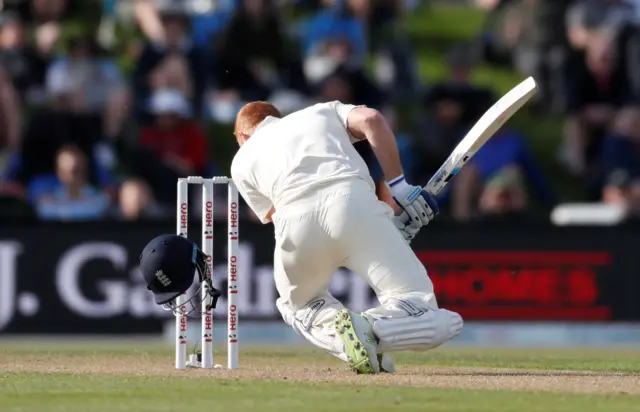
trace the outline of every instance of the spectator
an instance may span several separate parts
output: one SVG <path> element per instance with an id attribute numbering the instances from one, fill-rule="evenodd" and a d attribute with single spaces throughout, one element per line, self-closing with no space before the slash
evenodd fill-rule
<path id="1" fill-rule="evenodd" d="M 14 2 L 6 2 L 6 9 L 17 13 L 26 24 L 29 31 L 32 32 L 35 50 L 39 56 L 51 56 L 57 43 L 60 38 L 62 31 L 61 23 L 71 9 L 70 5 L 79 6 L 79 0 L 23 0 Z"/>
<path id="2" fill-rule="evenodd" d="M 640 88 L 640 16 L 637 12 L 637 4 L 631 1 L 617 0 L 581 0 L 574 3 L 567 13 L 568 27 L 568 37 L 572 46 L 579 51 L 583 51 L 593 44 L 601 43 L 603 39 L 613 47 L 613 54 L 620 60 L 622 65 L 627 66 L 627 71 L 631 81 L 630 85 L 637 92 Z"/>
<path id="3" fill-rule="evenodd" d="M 0 129 L 0 176 L 6 168 L 9 160 L 9 156 L 18 149 L 20 143 L 21 121 L 21 106 L 19 98 L 9 78 L 4 70 L 0 66 L 0 124 L 4 125 Z"/>
<path id="4" fill-rule="evenodd" d="M 103 218 L 106 214 L 110 205 L 110 199 L 108 195 L 88 183 L 87 164 L 85 156 L 76 146 L 66 146 L 59 150 L 56 156 L 56 172 L 59 183 L 50 193 L 42 193 L 36 198 L 35 206 L 40 219 L 53 220 L 90 220 Z"/>
<path id="5" fill-rule="evenodd" d="M 283 29 L 277 11 L 270 0 L 242 0 L 238 9 L 232 17 L 221 39 L 215 80 L 217 89 L 224 91 L 236 91 L 242 101 L 257 100 L 266 100 L 273 91 L 279 88 L 288 88 L 306 92 L 306 87 L 300 62 L 287 56 Z"/>
<path id="6" fill-rule="evenodd" d="M 209 49 L 212 37 L 220 33 L 228 22 L 232 12 L 236 9 L 236 0 L 200 0 L 196 2 L 185 2 L 181 0 L 166 1 L 150 0 L 136 0 L 133 4 L 133 15 L 135 20 L 147 39 L 153 43 L 161 43 L 166 41 L 166 31 L 162 21 L 162 14 L 168 12 L 188 14 L 194 15 L 191 19 L 192 39 L 197 47 L 204 49 Z M 117 0 L 107 0 L 111 2 Z"/>
<path id="7" fill-rule="evenodd" d="M 565 137 L 559 158 L 573 175 L 586 176 L 590 198 L 595 199 L 599 197 L 602 179 L 597 161 L 604 135 L 611 132 L 623 135 L 628 135 L 625 125 L 620 131 L 620 123 L 628 123 L 627 119 L 638 111 L 629 108 L 637 105 L 640 94 L 640 33 L 638 29 L 638 17 L 633 5 L 624 1 L 582 0 L 574 3 L 567 13 L 568 29 L 568 37 L 572 46 L 584 56 L 579 65 L 573 72 L 567 93 L 569 100 L 569 114 L 565 126 Z"/>
<path id="8" fill-rule="evenodd" d="M 399 121 L 397 113 L 393 107 L 385 107 L 382 111 L 391 129 L 395 135 L 402 164 L 404 173 L 409 181 L 417 181 L 417 164 L 416 149 L 413 143 L 413 139 L 406 130 L 402 129 Z"/>
<path id="9" fill-rule="evenodd" d="M 345 102 L 353 102 L 373 107 L 380 107 L 384 101 L 382 94 L 375 84 L 369 78 L 365 72 L 359 67 L 350 67 L 346 66 L 340 66 L 321 81 L 318 86 L 319 90 L 319 94 L 318 98 L 320 102 L 324 102 L 338 100 Z"/>
<path id="10" fill-rule="evenodd" d="M 480 213 L 480 219 L 486 221 L 521 222 L 528 217 L 528 211 L 527 196 L 524 188 L 525 186 L 518 169 L 512 168 L 505 168 L 494 175 L 487 183 L 484 188 L 480 197 L 478 209 Z"/>
<path id="11" fill-rule="evenodd" d="M 536 98 L 541 107 L 550 108 L 558 114 L 566 106 L 563 96 L 566 86 L 567 76 L 570 72 L 570 53 L 565 26 L 565 14 L 572 0 L 515 0 L 504 6 L 504 13 L 502 18 L 501 39 L 510 52 L 514 66 L 521 73 L 526 76 L 532 76 L 537 80 L 539 91 Z"/>
<path id="12" fill-rule="evenodd" d="M 568 96 L 569 100 L 568 111 L 565 127 L 565 139 L 561 154 L 561 159 L 570 172 L 576 175 L 585 175 L 593 165 L 593 161 L 598 157 L 603 136 L 609 129 L 617 115 L 623 108 L 634 105 L 638 98 L 638 91 L 632 88 L 627 66 L 621 56 L 617 55 L 614 46 L 606 37 L 599 35 L 593 35 L 585 50 L 585 61 L 584 65 L 577 67 L 572 76 Z"/>
<path id="13" fill-rule="evenodd" d="M 456 47 L 449 52 L 448 59 L 448 66 L 449 80 L 433 85 L 425 95 L 421 125 L 424 135 L 419 137 L 418 145 L 422 147 L 425 156 L 419 163 L 423 165 L 419 173 L 424 177 L 431 175 L 448 155 L 458 142 L 461 136 L 479 119 L 486 109 L 492 105 L 495 98 L 491 91 L 476 86 L 471 83 L 470 76 L 473 65 L 469 51 L 462 47 Z"/>
<path id="14" fill-rule="evenodd" d="M 366 29 L 364 24 L 355 16 L 353 11 L 346 5 L 344 1 L 336 0 L 327 7 L 316 14 L 303 24 L 302 45 L 303 55 L 308 56 L 316 54 L 325 48 L 326 42 L 334 42 L 339 39 L 345 41 L 349 50 L 361 59 L 365 57 L 367 50 Z"/>
<path id="15" fill-rule="evenodd" d="M 597 37 L 604 36 L 609 39 L 614 39 L 624 30 L 627 25 L 635 25 L 638 20 L 638 18 L 633 5 L 625 1 L 617 0 L 579 0 L 573 2 L 566 15 L 567 25 L 567 33 L 569 41 L 572 47 L 577 50 L 585 50 L 590 43 Z"/>
<path id="16" fill-rule="evenodd" d="M 138 25 L 148 40 L 153 43 L 161 43 L 166 40 L 165 35 L 166 37 L 165 29 L 162 23 L 159 11 L 155 0 L 138 0 L 133 3 L 133 11 L 134 17 Z"/>
<path id="17" fill-rule="evenodd" d="M 192 175 L 203 175 L 207 166 L 207 160 L 208 150 L 205 135 L 199 124 L 190 118 L 190 109 L 188 103 L 182 94 L 176 90 L 158 90 L 152 97 L 149 110 L 153 117 L 153 123 L 142 130 L 139 143 L 142 149 L 137 151 L 133 166 L 134 174 L 138 175 L 150 184 L 157 199 L 164 204 L 174 204 L 176 195 L 175 184 L 167 184 L 167 182 L 175 182 L 177 178 Z"/>
<path id="18" fill-rule="evenodd" d="M 101 0 L 102 7 L 99 25 L 96 32 L 96 38 L 99 45 L 108 50 L 113 49 L 117 40 L 116 37 L 117 13 L 117 0 Z"/>
<path id="19" fill-rule="evenodd" d="M 505 11 L 509 5 L 513 4 L 516 0 L 476 0 L 475 3 L 477 7 L 487 11 L 483 26 L 474 45 L 474 49 L 478 56 L 484 61 L 497 65 L 510 65 L 511 57 L 510 58 L 509 42 L 504 40 L 504 34 L 506 34 L 502 26 L 504 18 Z"/>
<path id="20" fill-rule="evenodd" d="M 238 7 L 237 0 L 221 0 L 223 1 L 214 0 L 211 8 L 204 12 L 200 12 L 193 16 L 191 21 L 192 31 L 192 37 L 197 47 L 207 50 L 211 50 L 214 43 L 218 36 L 222 35 Z"/>
<path id="21" fill-rule="evenodd" d="M 626 210 L 629 190 L 632 185 L 630 182 L 630 176 L 626 170 L 614 169 L 609 175 L 602 191 L 602 202 L 608 205 L 623 206 Z"/>
<path id="22" fill-rule="evenodd" d="M 327 102 L 336 100 L 344 102 L 351 102 L 355 101 L 353 89 L 346 74 L 340 71 L 336 71 L 325 78 L 320 87 L 319 102 Z"/>
<path id="23" fill-rule="evenodd" d="M 640 222 L 640 181 L 635 181 L 631 182 L 629 186 L 627 197 L 627 203 L 626 207 L 627 215 L 627 220 L 636 222 Z"/>
<path id="24" fill-rule="evenodd" d="M 129 94 L 125 86 L 125 81 L 115 61 L 106 55 L 105 51 L 100 48 L 92 36 L 80 36 L 71 39 L 68 56 L 57 59 L 51 65 L 47 73 L 47 87 L 50 93 L 54 94 L 69 91 L 77 101 L 74 104 L 77 111 L 102 117 L 103 123 L 103 135 L 111 137 L 117 135 L 128 113 L 127 107 L 130 99 Z"/>
<path id="25" fill-rule="evenodd" d="M 304 72 L 307 79 L 310 83 L 316 85 L 339 67 L 348 63 L 355 65 L 359 65 L 359 59 L 353 55 L 353 51 L 352 47 L 346 39 L 340 38 L 326 40 L 320 48 L 316 49 L 312 54 L 307 55 L 304 62 Z"/>
<path id="26" fill-rule="evenodd" d="M 376 57 L 375 61 L 374 74 L 379 87 L 383 88 L 389 99 L 397 101 L 404 101 L 415 98 L 420 92 L 420 84 L 412 46 L 408 38 L 404 16 L 407 12 L 416 7 L 417 3 L 388 0 L 348 0 L 347 4 L 354 16 L 364 23 L 369 45 L 368 50 Z"/>
<path id="27" fill-rule="evenodd" d="M 184 14 L 167 12 L 161 14 L 162 28 L 164 35 L 161 40 L 148 41 L 145 45 L 133 73 L 137 116 L 145 122 L 150 120 L 145 115 L 151 95 L 158 90 L 171 88 L 179 90 L 190 102 L 190 110 L 195 116 L 199 116 L 202 105 L 202 99 L 205 88 L 207 67 L 205 57 L 201 50 L 193 45 L 188 35 L 189 20 Z"/>
<path id="28" fill-rule="evenodd" d="M 613 131 L 604 138 L 601 160 L 603 171 L 604 188 L 601 193 L 606 203 L 615 203 L 621 199 L 626 199 L 630 189 L 636 185 L 640 179 L 640 116 L 636 109 L 626 109 L 619 114 L 614 123 Z"/>
<path id="29" fill-rule="evenodd" d="M 328 3 L 325 9 L 321 10 L 303 24 L 301 44 L 304 57 L 304 71 L 307 81 L 314 87 L 325 87 L 321 84 L 333 73 L 339 72 L 348 79 L 355 101 L 370 106 L 380 106 L 384 97 L 381 87 L 374 83 L 364 71 L 364 61 L 369 52 L 367 29 L 371 23 L 384 21 L 378 14 L 377 19 L 371 20 L 373 4 L 368 0 L 335 0 Z M 405 58 L 400 47 L 384 49 L 385 56 L 381 60 L 381 68 L 391 59 L 394 73 L 391 77 L 382 74 L 383 70 L 378 72 L 380 80 L 385 80 L 387 88 L 400 92 L 406 85 L 411 83 L 413 76 L 411 64 L 408 60 L 399 62 Z M 403 77 L 398 82 L 398 76 Z"/>
<path id="30" fill-rule="evenodd" d="M 475 199 L 482 191 L 485 184 L 499 172 L 508 168 L 512 169 L 527 178 L 540 199 L 546 204 L 550 206 L 555 203 L 555 198 L 529 150 L 522 135 L 514 130 L 502 129 L 487 142 L 467 165 L 462 169 L 453 182 L 452 197 L 453 214 L 456 219 L 464 221 L 472 218 Z"/>
<path id="31" fill-rule="evenodd" d="M 128 221 L 133 221 L 143 219 L 156 219 L 170 216 L 168 211 L 156 203 L 149 187 L 144 181 L 137 179 L 131 179 L 124 182 L 120 188 L 119 197 L 120 204 L 119 207 L 119 217 Z"/>
<path id="32" fill-rule="evenodd" d="M 111 186 L 115 184 L 112 172 L 116 163 L 115 155 L 106 144 L 103 138 L 105 131 L 105 119 L 109 120 L 108 100 L 120 83 L 116 69 L 111 65 L 96 58 L 90 41 L 85 39 L 77 39 L 72 42 L 71 51 L 68 58 L 61 59 L 52 65 L 47 75 L 46 92 L 46 105 L 33 113 L 31 120 L 28 124 L 20 146 L 21 157 L 14 162 L 11 173 L 26 186 L 31 186 L 32 180 L 46 177 L 53 182 L 56 169 L 54 155 L 64 145 L 72 144 L 82 151 L 88 163 L 87 168 L 88 178 L 91 183 L 102 186 Z M 126 108 L 116 107 L 118 111 Z M 107 117 L 102 113 L 106 109 Z"/>
<path id="33" fill-rule="evenodd" d="M 26 195 L 23 186 L 17 181 L 11 170 L 12 163 L 18 158 L 16 152 L 19 147 L 19 138 L 21 122 L 21 105 L 17 94 L 8 77 L 0 66 L 0 125 L 5 126 L 0 128 L 0 221 L 3 215 L 13 217 L 30 215 L 29 205 L 25 201 Z"/>
<path id="34" fill-rule="evenodd" d="M 26 29 L 23 22 L 17 13 L 5 12 L 0 12 L 0 63 L 11 79 L 13 85 L 20 95 L 23 100 L 27 99 L 32 100 L 41 94 L 48 62 L 27 44 L 27 40 Z"/>
<path id="35" fill-rule="evenodd" d="M 283 116 L 290 114 L 296 111 L 301 110 L 309 106 L 311 99 L 307 96 L 301 93 L 291 90 L 279 90 L 270 95 L 269 100 L 273 105 L 277 107 Z"/>
<path id="36" fill-rule="evenodd" d="M 618 170 L 611 174 L 603 190 L 602 202 L 608 205 L 622 207 L 625 213 L 626 221 L 640 222 L 640 180 L 636 178 L 632 180 L 626 171 Z"/>
<path id="37" fill-rule="evenodd" d="M 356 18 L 353 11 L 342 1 L 337 1 L 328 8 L 321 11 L 305 23 L 301 41 L 304 60 L 304 74 L 310 85 L 317 87 L 321 84 L 323 80 L 339 69 L 345 74 L 355 75 L 360 78 L 366 77 L 363 72 L 363 63 L 368 51 L 366 41 L 366 31 L 364 23 Z M 352 89 L 353 94 L 357 94 L 363 86 L 353 84 Z"/>
<path id="38" fill-rule="evenodd" d="M 493 10 L 503 3 L 507 2 L 503 0 L 475 0 L 475 5 L 479 8 L 485 10 Z"/>

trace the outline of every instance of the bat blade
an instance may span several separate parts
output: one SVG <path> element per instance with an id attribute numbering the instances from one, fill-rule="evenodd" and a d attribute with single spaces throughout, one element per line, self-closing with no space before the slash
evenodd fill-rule
<path id="1" fill-rule="evenodd" d="M 537 93 L 537 85 L 533 78 L 529 77 L 512 89 L 494 104 L 474 125 L 428 182 L 424 189 L 434 195 L 440 193 L 448 183 L 458 172 L 475 154 L 504 124 L 510 118 L 528 101 Z"/>

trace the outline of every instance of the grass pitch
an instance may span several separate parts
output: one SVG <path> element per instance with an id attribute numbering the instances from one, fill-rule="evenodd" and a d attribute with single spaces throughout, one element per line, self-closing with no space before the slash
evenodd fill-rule
<path id="1" fill-rule="evenodd" d="M 640 411 L 640 351 L 633 350 L 443 349 L 421 353 L 401 353 L 396 356 L 398 371 L 395 375 L 358 376 L 346 369 L 345 365 L 324 353 L 307 348 L 241 348 L 239 370 L 174 370 L 172 349 L 140 343 L 113 344 L 102 342 L 24 344 L 0 342 L 0 408 L 3 412 L 26 411 L 104 412 L 117 411 L 174 411 L 206 409 L 223 412 L 339 411 L 516 412 L 627 412 Z M 216 362 L 223 364 L 227 356 L 218 352 Z"/>

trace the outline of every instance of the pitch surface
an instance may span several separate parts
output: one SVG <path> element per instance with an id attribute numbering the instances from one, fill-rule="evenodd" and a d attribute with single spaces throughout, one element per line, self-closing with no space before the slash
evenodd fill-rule
<path id="1" fill-rule="evenodd" d="M 0 342 L 0 403 L 2 411 L 84 411 L 176 411 L 203 407 L 212 411 L 305 411 L 356 411 L 503 412 L 551 412 L 555 411 L 624 412 L 640 411 L 640 350 L 443 349 L 422 353 L 401 353 L 396 356 L 398 371 L 395 375 L 358 376 L 347 370 L 341 362 L 323 353 L 306 348 L 242 348 L 239 370 L 209 370 L 193 369 L 177 371 L 173 368 L 171 348 L 141 343 L 82 342 L 68 343 Z M 218 351 L 215 363 L 224 363 L 227 357 Z"/>

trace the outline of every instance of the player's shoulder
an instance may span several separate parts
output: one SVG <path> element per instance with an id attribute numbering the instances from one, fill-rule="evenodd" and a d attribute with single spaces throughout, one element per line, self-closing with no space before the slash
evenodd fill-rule
<path id="1" fill-rule="evenodd" d="M 320 103 L 319 103 L 313 106 L 316 110 L 330 110 L 336 113 L 339 108 L 345 104 L 340 101 L 336 100 L 332 101 Z"/>
<path id="2" fill-rule="evenodd" d="M 243 170 L 246 170 L 246 165 L 251 162 L 252 154 L 255 151 L 251 149 L 253 145 L 248 143 L 252 140 L 250 138 L 246 143 L 241 146 L 240 147 L 234 156 L 231 163 L 231 170 L 232 178 L 235 178 L 241 174 Z"/>
<path id="3" fill-rule="evenodd" d="M 234 180 L 242 179 L 243 170 L 246 170 L 243 166 L 246 162 L 242 152 L 242 148 L 240 148 L 233 158 L 231 164 L 230 168 L 231 178 Z"/>
<path id="4" fill-rule="evenodd" d="M 308 119 L 311 117 L 321 116 L 329 119 L 340 118 L 341 108 L 347 106 L 341 102 L 336 100 L 337 101 L 333 101 L 317 103 L 306 108 L 290 114 L 284 118 L 288 126 L 292 123 L 307 123 Z"/>
<path id="5" fill-rule="evenodd" d="M 285 117 L 285 119 L 318 112 L 323 110 L 330 109 L 335 110 L 336 106 L 341 103 L 338 101 L 332 101 L 328 102 L 322 102 L 311 105 L 305 108 L 292 113 Z"/>
<path id="6" fill-rule="evenodd" d="M 270 145 L 266 143 L 271 139 L 265 138 L 269 131 L 262 129 L 255 132 L 238 150 L 234 156 L 231 163 L 231 168 L 232 178 L 234 174 L 239 175 L 245 173 L 252 168 L 252 167 L 258 159 L 268 154 L 265 152 L 269 151 Z"/>

